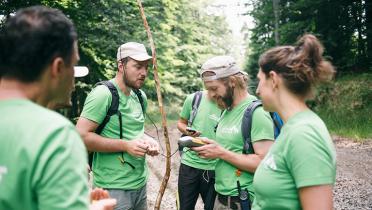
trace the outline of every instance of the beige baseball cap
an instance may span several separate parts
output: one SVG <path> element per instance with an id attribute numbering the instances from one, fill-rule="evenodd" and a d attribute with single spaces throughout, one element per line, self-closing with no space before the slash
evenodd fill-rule
<path id="1" fill-rule="evenodd" d="M 89 72 L 89 69 L 85 66 L 74 66 L 74 77 L 82 77 L 86 76 Z"/>
<path id="2" fill-rule="evenodd" d="M 119 61 L 123 59 L 124 58 L 129 57 L 135 60 L 140 61 L 150 60 L 152 57 L 149 55 L 148 54 L 144 45 L 136 42 L 129 42 L 122 45 L 118 48 L 117 55 L 117 61 Z"/>
<path id="3" fill-rule="evenodd" d="M 240 70 L 238 67 L 234 58 L 230 56 L 216 56 L 207 60 L 202 66 L 200 70 L 200 74 L 203 80 L 204 81 L 208 81 L 215 80 L 233 75 L 238 74 L 236 73 L 241 73 L 246 75 L 246 73 Z M 214 75 L 208 76 L 204 76 L 202 75 L 206 72 L 210 72 L 214 73 Z"/>

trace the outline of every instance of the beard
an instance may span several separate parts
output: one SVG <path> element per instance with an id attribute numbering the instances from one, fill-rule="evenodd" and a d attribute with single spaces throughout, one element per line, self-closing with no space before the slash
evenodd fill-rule
<path id="1" fill-rule="evenodd" d="M 125 73 L 123 75 L 123 79 L 124 85 L 132 89 L 140 89 L 144 83 L 138 85 L 137 86 L 136 81 L 132 81 L 128 79 Z"/>
<path id="2" fill-rule="evenodd" d="M 231 86 L 226 86 L 226 91 L 225 95 L 221 96 L 217 98 L 214 98 L 214 100 L 219 108 L 222 109 L 231 109 L 231 107 L 233 103 L 234 99 L 233 94 L 234 96 L 234 88 L 230 87 Z"/>
<path id="3" fill-rule="evenodd" d="M 221 97 L 222 100 L 225 105 L 226 110 L 227 109 L 230 109 L 233 103 L 234 88 L 233 88 L 229 86 L 227 86 L 226 92 L 224 96 Z"/>

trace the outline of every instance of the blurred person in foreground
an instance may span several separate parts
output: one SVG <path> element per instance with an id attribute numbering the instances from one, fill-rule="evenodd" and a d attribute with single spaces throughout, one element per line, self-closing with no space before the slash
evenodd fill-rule
<path id="1" fill-rule="evenodd" d="M 91 199 L 96 201 L 90 205 L 86 166 L 87 158 L 86 150 L 82 141 L 71 122 L 59 114 L 44 107 L 53 102 L 62 102 L 69 101 L 71 93 L 74 87 L 74 66 L 79 60 L 77 44 L 77 35 L 73 24 L 61 11 L 41 6 L 36 6 L 18 10 L 15 15 L 9 18 L 0 30 L 0 111 L 2 118 L 0 122 L 0 209 L 93 209 L 98 210 L 105 209 L 112 209 L 117 201 L 109 198 L 107 191 L 100 189 L 93 190 L 90 194 Z"/>

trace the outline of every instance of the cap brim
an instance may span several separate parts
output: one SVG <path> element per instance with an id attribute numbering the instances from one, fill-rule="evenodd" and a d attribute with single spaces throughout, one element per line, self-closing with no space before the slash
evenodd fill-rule
<path id="1" fill-rule="evenodd" d="M 74 77 L 83 77 L 87 75 L 88 75 L 89 71 L 89 69 L 85 66 L 75 66 L 74 69 Z"/>
<path id="2" fill-rule="evenodd" d="M 134 55 L 130 55 L 129 57 L 137 61 L 144 61 L 152 59 L 152 57 L 146 54 L 138 54 Z"/>

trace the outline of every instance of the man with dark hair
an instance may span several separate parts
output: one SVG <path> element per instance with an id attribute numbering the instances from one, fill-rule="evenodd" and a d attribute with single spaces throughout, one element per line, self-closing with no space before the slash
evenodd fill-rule
<path id="1" fill-rule="evenodd" d="M 215 181 L 215 165 L 217 160 L 200 158 L 197 153 L 193 151 L 189 148 L 185 147 L 183 149 L 178 179 L 178 187 L 179 209 L 182 210 L 194 210 L 199 195 L 199 193 L 203 201 L 205 210 L 212 210 L 214 205 L 216 194 L 214 187 Z M 183 105 L 177 125 L 178 129 L 183 135 L 195 137 L 205 137 L 209 139 L 215 139 L 215 128 L 221 115 L 221 111 L 215 102 L 207 91 L 198 91 L 189 95 L 188 95 Z"/>
<path id="2" fill-rule="evenodd" d="M 61 11 L 41 6 L 37 6 L 18 10 L 15 15 L 9 18 L 1 29 L 0 38 L 0 70 L 1 74 L 0 87 L 0 112 L 2 118 L 0 122 L 0 209 L 88 209 L 88 188 L 86 166 L 86 152 L 83 142 L 71 123 L 61 115 L 45 108 L 49 104 L 54 101 L 59 102 L 68 101 L 74 86 L 74 66 L 79 60 L 77 45 L 77 35 L 73 24 Z M 95 200 L 108 196 L 106 191 L 94 191 L 91 195 Z M 93 208 L 102 209 L 106 206 L 97 205 Z"/>
<path id="3" fill-rule="evenodd" d="M 145 113 L 147 105 L 147 100 L 145 95 L 141 88 L 147 76 L 148 70 L 148 63 L 151 58 L 148 54 L 144 45 L 136 42 L 129 42 L 122 45 L 118 48 L 117 55 L 118 70 L 114 79 L 105 82 L 109 86 L 103 85 L 99 85 L 94 88 L 91 93 L 87 96 L 81 116 L 78 121 L 76 126 L 78 130 L 83 138 L 88 150 L 94 152 L 92 168 L 93 174 L 93 182 L 94 186 L 108 189 L 112 197 L 118 199 L 118 204 L 116 209 L 127 209 L 140 210 L 147 209 L 147 204 L 146 185 L 148 174 L 148 169 L 146 164 L 145 155 L 158 155 L 159 151 L 159 146 L 157 142 L 144 134 L 144 129 Z M 117 109 L 114 115 L 108 118 L 107 124 L 102 126 L 114 101 L 118 102 Z M 111 93 L 113 90 L 115 94 Z"/>

